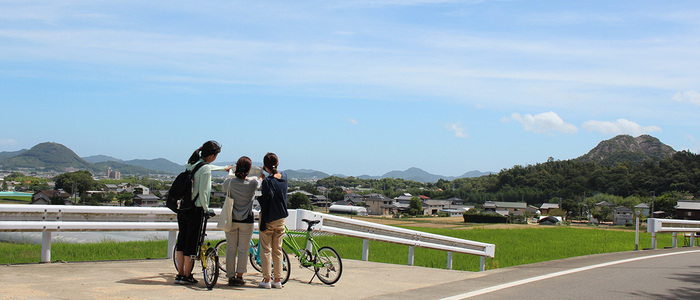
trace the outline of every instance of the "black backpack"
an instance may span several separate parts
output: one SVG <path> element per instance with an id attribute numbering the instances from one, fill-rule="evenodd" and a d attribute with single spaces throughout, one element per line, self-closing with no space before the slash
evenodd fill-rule
<path id="1" fill-rule="evenodd" d="M 194 176 L 194 174 L 206 163 L 202 162 L 197 164 L 192 171 L 186 170 L 178 175 L 173 182 L 168 192 L 166 202 L 166 206 L 174 212 L 177 213 L 190 210 L 195 206 L 194 204 L 199 194 L 192 199 Z"/>

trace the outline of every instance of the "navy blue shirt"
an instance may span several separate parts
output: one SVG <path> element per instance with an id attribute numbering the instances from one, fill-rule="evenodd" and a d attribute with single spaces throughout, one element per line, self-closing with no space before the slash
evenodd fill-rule
<path id="1" fill-rule="evenodd" d="M 260 216 L 260 230 L 265 231 L 265 224 L 277 220 L 288 217 L 287 204 L 287 195 L 288 185 L 286 173 L 281 173 L 282 178 L 278 179 L 271 175 L 264 178 L 261 187 L 261 195 L 258 200 L 261 207 Z"/>

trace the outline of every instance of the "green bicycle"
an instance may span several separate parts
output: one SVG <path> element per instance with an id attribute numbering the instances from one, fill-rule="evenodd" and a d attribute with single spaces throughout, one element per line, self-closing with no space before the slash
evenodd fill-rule
<path id="1" fill-rule="evenodd" d="M 206 229 L 208 220 L 210 216 L 209 214 L 204 214 L 203 223 L 198 242 L 198 251 L 197 255 L 193 256 L 192 267 L 194 266 L 195 260 L 199 260 L 201 263 L 204 280 L 207 289 L 211 290 L 216 284 L 219 274 L 219 257 L 215 248 L 210 246 L 209 242 L 204 242 L 206 235 Z M 174 247 L 172 255 L 176 271 L 179 271 L 177 259 L 176 257 L 177 247 Z"/>
<path id="2" fill-rule="evenodd" d="M 249 249 L 249 260 L 254 269 L 259 272 L 263 272 L 262 271 L 260 256 L 261 251 L 259 242 L 254 242 L 251 238 Z M 226 258 L 227 241 L 224 239 L 217 243 L 215 247 L 219 257 L 219 268 L 222 272 L 226 272 Z M 290 267 L 289 258 L 287 252 L 282 248 L 283 263 L 282 278 L 282 284 L 285 284 L 288 280 L 290 276 Z M 254 231 L 254 234 L 258 234 L 258 231 Z"/>
<path id="3" fill-rule="evenodd" d="M 282 244 L 287 247 L 289 253 L 293 254 L 298 258 L 300 267 L 313 268 L 314 274 L 309 283 L 313 281 L 314 277 L 318 277 L 322 282 L 328 285 L 336 283 L 340 278 L 342 274 L 342 262 L 341 258 L 336 250 L 328 246 L 320 247 L 313 238 L 312 230 L 314 225 L 320 223 L 320 220 L 314 220 L 302 219 L 308 226 L 305 233 L 294 233 L 305 237 L 307 248 L 301 248 L 294 238 L 290 234 L 290 232 L 285 225 L 285 237 Z"/>

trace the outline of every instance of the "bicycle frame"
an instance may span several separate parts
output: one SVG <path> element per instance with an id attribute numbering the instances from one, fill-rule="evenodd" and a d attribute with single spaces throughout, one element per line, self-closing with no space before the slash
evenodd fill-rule
<path id="1" fill-rule="evenodd" d="M 311 227 L 304 233 L 291 233 L 285 224 L 285 237 L 283 240 L 283 245 L 287 247 L 288 250 L 298 258 L 301 266 L 306 267 L 322 267 L 325 265 L 321 262 L 313 262 L 308 260 L 308 257 L 312 257 L 317 254 L 320 247 L 315 241 L 311 232 Z M 292 236 L 292 234 L 301 235 L 305 237 L 306 245 L 305 249 L 300 247 L 300 246 Z"/>

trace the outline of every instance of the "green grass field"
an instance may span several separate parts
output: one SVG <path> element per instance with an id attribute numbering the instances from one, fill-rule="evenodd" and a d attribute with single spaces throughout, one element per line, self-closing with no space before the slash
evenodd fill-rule
<path id="1" fill-rule="evenodd" d="M 486 269 L 493 269 L 565 258 L 594 254 L 634 250 L 634 231 L 591 228 L 582 228 L 560 226 L 513 229 L 489 229 L 485 228 L 463 229 L 442 229 L 415 227 L 411 229 L 487 243 L 496 244 L 496 258 L 486 258 Z M 144 242 L 108 242 L 85 244 L 52 243 L 52 261 L 89 261 L 166 258 L 167 241 L 146 241 Z M 35 263 L 40 261 L 41 245 L 6 243 L 0 243 L 0 264 Z M 408 246 L 380 242 L 370 241 L 369 261 L 396 264 L 408 264 Z M 342 258 L 361 260 L 362 239 L 339 236 L 317 236 L 317 241 L 322 246 L 326 245 L 331 246 L 339 252 Z M 414 265 L 436 268 L 446 268 L 447 260 L 447 252 L 421 248 L 415 248 Z M 454 253 L 453 258 L 453 270 L 478 271 L 480 258 L 476 256 Z M 651 234 L 644 232 L 640 232 L 640 249 L 651 247 Z M 671 247 L 671 234 L 659 234 L 658 248 Z M 679 239 L 679 246 L 684 242 Z"/>

